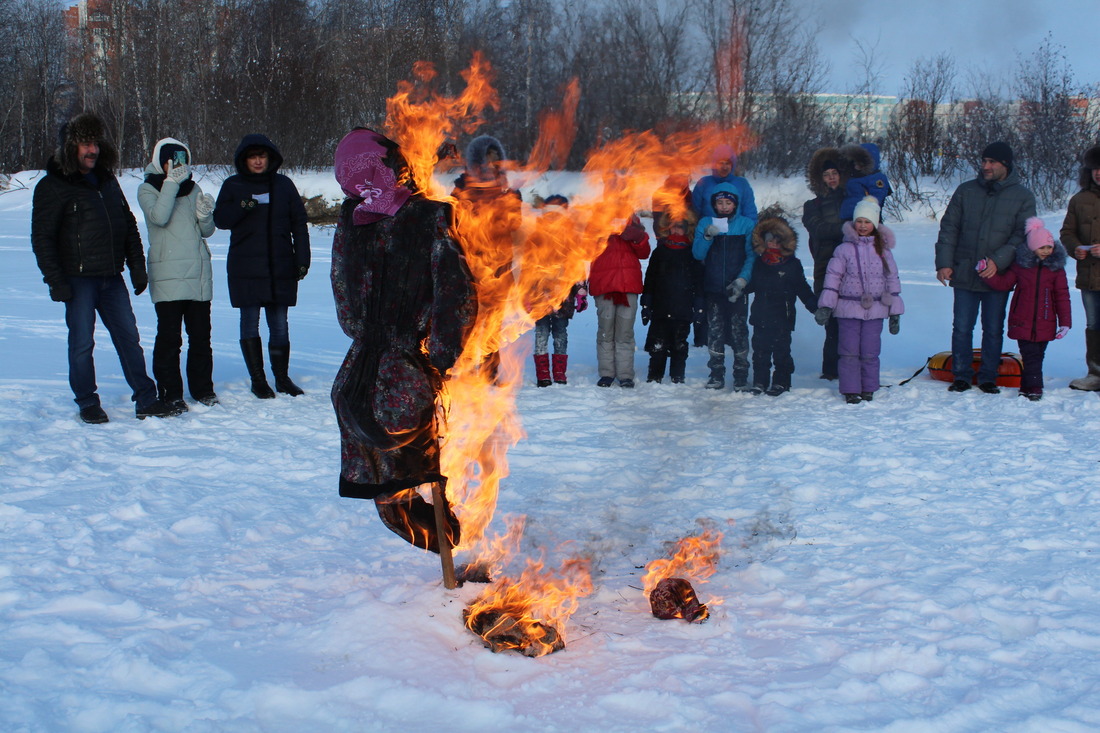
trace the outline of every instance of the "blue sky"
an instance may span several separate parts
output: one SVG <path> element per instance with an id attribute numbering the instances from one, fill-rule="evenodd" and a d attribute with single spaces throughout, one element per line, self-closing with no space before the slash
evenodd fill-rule
<path id="1" fill-rule="evenodd" d="M 960 85 L 966 87 L 969 71 L 1003 73 L 1009 80 L 1015 73 L 1018 55 L 1030 56 L 1042 44 L 1048 32 L 1062 49 L 1077 81 L 1094 85 L 1100 82 L 1100 56 L 1094 30 L 1100 26 L 1100 0 L 891 0 L 794 0 L 824 22 L 818 40 L 831 65 L 831 91 L 850 91 L 863 77 L 858 67 L 857 39 L 868 49 L 874 47 L 880 75 L 879 94 L 897 94 L 915 59 L 922 57 L 930 58 L 945 52 L 955 58 Z"/>

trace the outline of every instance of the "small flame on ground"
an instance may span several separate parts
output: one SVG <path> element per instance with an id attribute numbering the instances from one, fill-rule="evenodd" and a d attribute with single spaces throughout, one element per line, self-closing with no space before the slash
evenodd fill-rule
<path id="1" fill-rule="evenodd" d="M 654 560 L 646 565 L 646 573 L 643 578 L 644 592 L 647 598 L 661 580 L 676 577 L 688 579 L 701 584 L 706 582 L 717 571 L 717 564 L 720 557 L 720 544 L 724 534 L 708 527 L 701 534 L 682 538 L 676 542 L 669 558 Z"/>

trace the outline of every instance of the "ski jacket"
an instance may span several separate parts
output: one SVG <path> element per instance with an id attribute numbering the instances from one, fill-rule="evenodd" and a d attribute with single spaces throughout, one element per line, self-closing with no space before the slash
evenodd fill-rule
<path id="1" fill-rule="evenodd" d="M 713 174 L 702 177 L 696 184 L 692 192 L 692 207 L 699 217 L 712 217 L 716 215 L 712 205 L 712 196 L 717 187 L 722 184 L 731 185 L 738 198 L 738 205 L 737 214 L 746 218 L 755 223 L 758 213 L 753 190 L 750 183 L 743 177 L 732 174 L 723 177 L 719 177 Z"/>
<path id="2" fill-rule="evenodd" d="M 782 219 L 770 216 L 759 221 L 752 234 L 752 246 L 758 257 L 746 292 L 754 294 L 750 310 L 750 325 L 764 329 L 794 330 L 796 319 L 795 300 L 800 300 L 811 313 L 816 310 L 816 298 L 806 279 L 802 263 L 794 254 L 797 248 L 797 237 L 792 228 Z M 779 261 L 770 264 L 765 256 L 767 248 L 766 236 L 772 234 L 778 242 Z"/>
<path id="3" fill-rule="evenodd" d="M 650 309 L 652 319 L 666 318 L 690 322 L 694 318 L 693 303 L 696 295 L 702 293 L 702 265 L 695 259 L 689 246 L 670 247 L 667 239 L 659 239 L 645 273 L 643 293 L 641 303 Z"/>
<path id="4" fill-rule="evenodd" d="M 1009 309 L 1007 320 L 1009 339 L 1030 341 L 1049 341 L 1054 340 L 1058 326 L 1071 326 L 1072 322 L 1068 283 L 1065 271 L 1067 252 L 1061 244 L 1056 242 L 1052 254 L 1042 260 L 1024 244 L 1017 248 L 1016 259 L 1007 270 L 998 273 L 989 278 L 991 288 L 998 290 L 1015 290 Z"/>
<path id="5" fill-rule="evenodd" d="M 132 274 L 145 275 L 146 267 L 144 252 L 136 221 L 116 177 L 108 170 L 98 166 L 93 170 L 94 180 L 77 172 L 65 174 L 55 157 L 51 157 L 46 166 L 46 174 L 34 188 L 31 218 L 31 234 L 32 248 L 45 283 L 51 286 L 62 284 L 69 277 L 92 276 L 105 277 L 117 275 L 129 266 Z"/>
<path id="6" fill-rule="evenodd" d="M 1031 191 L 1022 184 L 1018 173 L 1014 168 L 1002 181 L 987 182 L 979 176 L 960 185 L 953 194 L 941 220 L 938 239 L 935 246 L 935 269 L 953 268 L 951 287 L 980 292 L 990 292 L 990 286 L 974 269 L 979 260 L 988 258 L 994 262 L 999 270 L 1005 269 L 1013 262 L 1017 246 L 1024 242 L 1024 225 L 1028 218 L 1035 216 L 1035 198 Z"/>
<path id="7" fill-rule="evenodd" d="M 631 221 L 620 234 L 611 234 L 607 239 L 607 245 L 601 253 L 591 264 L 589 279 L 589 292 L 593 297 L 612 293 L 629 293 L 640 294 L 643 290 L 643 279 L 640 261 L 648 258 L 650 254 L 650 243 L 649 236 L 636 217 L 632 217 Z"/>
<path id="8" fill-rule="evenodd" d="M 233 158 L 238 173 L 225 180 L 218 195 L 213 217 L 216 227 L 231 231 L 227 262 L 228 281 L 231 305 L 236 308 L 274 304 L 295 306 L 301 269 L 310 266 L 310 244 L 306 211 L 292 179 L 276 172 L 284 160 L 278 150 L 266 136 L 251 133 L 243 138 Z M 268 170 L 262 174 L 249 173 L 242 153 L 254 147 L 267 148 L 269 156 Z M 269 203 L 258 203 L 264 194 L 269 196 Z"/>
<path id="9" fill-rule="evenodd" d="M 891 315 L 904 314 L 904 305 L 900 295 L 900 281 L 897 267 L 891 252 L 895 245 L 894 233 L 882 223 L 877 227 L 885 243 L 881 258 L 875 250 L 873 237 L 859 237 L 849 221 L 844 224 L 844 240 L 837 248 L 828 266 L 823 289 L 816 305 L 834 309 L 833 317 L 863 320 L 883 319 Z"/>

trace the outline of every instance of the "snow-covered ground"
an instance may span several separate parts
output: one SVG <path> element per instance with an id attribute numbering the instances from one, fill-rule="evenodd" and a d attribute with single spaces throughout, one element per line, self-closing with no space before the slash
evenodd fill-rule
<path id="1" fill-rule="evenodd" d="M 4 731 L 1044 731 L 1100 730 L 1100 493 L 1097 488 L 1100 399 L 1065 387 L 1084 370 L 1081 307 L 1074 293 L 1074 329 L 1048 350 L 1046 397 L 1034 404 L 1014 393 L 953 395 L 926 374 L 858 406 L 843 405 L 834 384 L 817 379 L 822 330 L 803 312 L 795 334 L 795 389 L 779 398 L 704 391 L 705 351 L 692 349 L 686 386 L 640 384 L 634 391 L 595 387 L 594 312 L 581 313 L 570 326 L 570 385 L 536 390 L 529 375 L 517 399 L 526 437 L 512 451 L 499 514 L 529 516 L 523 552 L 590 553 L 595 586 L 569 624 L 566 650 L 537 659 L 491 653 L 462 626 L 461 609 L 481 588 L 442 589 L 437 556 L 416 551 L 383 528 L 370 504 L 337 497 L 338 435 L 327 392 L 349 342 L 336 324 L 327 274 L 331 229 L 313 229 L 314 266 L 291 313 L 292 373 L 307 395 L 259 401 L 250 395 L 224 279 L 225 231 L 210 240 L 216 261 L 214 317 L 215 383 L 222 404 L 173 419 L 138 421 L 105 331 L 97 349 L 98 380 L 109 425 L 81 425 L 67 384 L 63 308 L 48 299 L 29 246 L 32 175 L 24 172 L 0 198 L 0 724 Z M 951 294 L 932 277 L 936 222 L 916 216 L 895 226 L 906 309 L 900 336 L 884 336 L 883 383 L 896 384 L 949 344 Z M 641 592 L 642 565 L 664 556 L 667 543 L 698 530 L 700 520 L 726 532 L 719 569 L 699 593 L 722 598 L 704 625 L 656 620 Z M 756 182 L 758 203 L 780 202 L 797 211 L 807 195 L 801 180 Z M 134 301 L 148 357 L 156 324 L 153 308 L 146 295 Z M 327 174 L 294 175 L 304 193 L 336 192 Z M 582 190 L 575 176 L 552 182 L 568 195 Z M 139 180 L 132 171 L 123 180 L 132 205 Z M 1061 225 L 1061 211 L 1045 216 L 1052 230 Z"/>

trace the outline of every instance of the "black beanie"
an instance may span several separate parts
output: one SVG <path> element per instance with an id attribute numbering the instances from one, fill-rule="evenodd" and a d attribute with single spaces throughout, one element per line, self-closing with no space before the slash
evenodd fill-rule
<path id="1" fill-rule="evenodd" d="M 981 157 L 994 160 L 1004 164 L 1007 169 L 1012 170 L 1013 166 L 1013 154 L 1012 150 L 1008 144 L 1004 142 L 999 141 L 989 144 L 982 152 Z"/>

